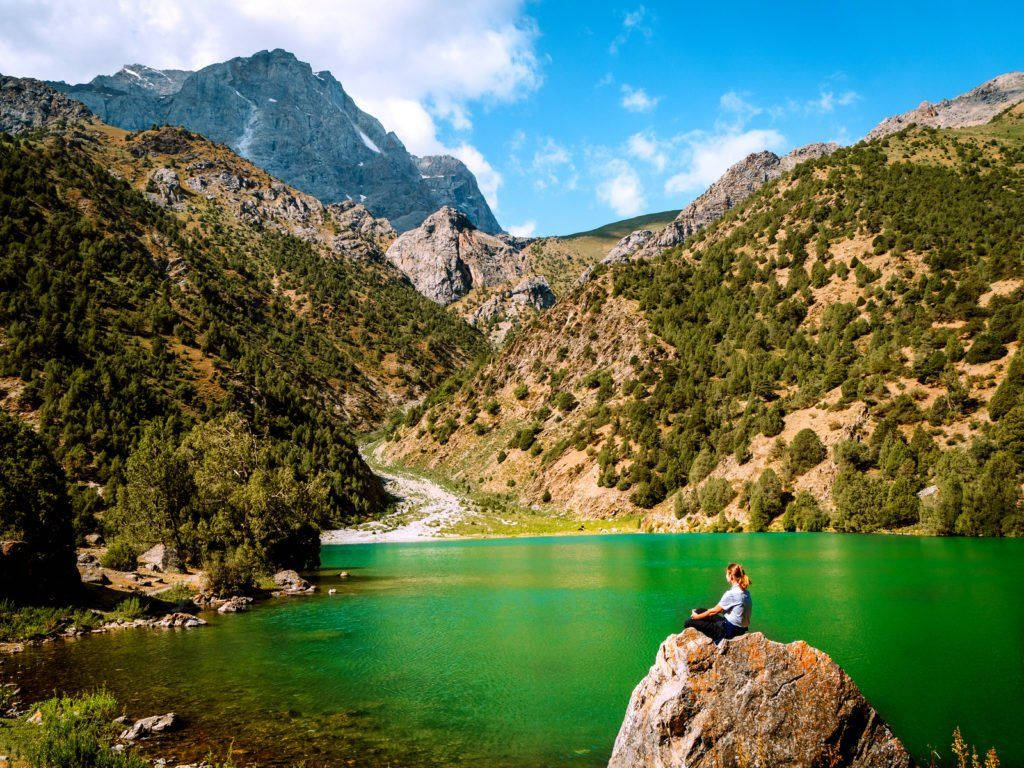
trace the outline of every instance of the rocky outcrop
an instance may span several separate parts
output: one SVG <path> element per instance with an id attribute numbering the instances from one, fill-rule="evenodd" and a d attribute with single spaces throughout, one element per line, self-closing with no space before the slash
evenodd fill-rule
<path id="1" fill-rule="evenodd" d="M 418 158 L 417 163 L 423 182 L 439 201 L 465 213 L 478 229 L 491 234 L 501 233 L 501 228 L 486 202 L 479 188 L 475 177 L 462 161 L 450 155 L 437 155 Z"/>
<path id="2" fill-rule="evenodd" d="M 40 81 L 28 78 L 18 78 L 0 75 L 0 132 L 16 134 L 54 124 L 88 120 L 93 116 L 90 110 L 80 103 L 56 91 Z"/>
<path id="3" fill-rule="evenodd" d="M 485 332 L 493 345 L 497 346 L 503 343 L 509 331 L 528 317 L 547 309 L 555 304 L 556 298 L 545 277 L 538 275 L 530 275 L 508 290 L 502 290 L 489 298 L 468 316 L 469 322 Z"/>
<path id="4" fill-rule="evenodd" d="M 620 263 L 627 261 L 630 255 L 644 247 L 654 237 L 654 233 L 650 230 L 646 229 L 641 229 L 633 232 L 619 240 L 612 248 L 604 258 L 601 263 L 606 265 Z"/>
<path id="5" fill-rule="evenodd" d="M 515 281 L 522 277 L 526 268 L 524 256 L 504 239 L 477 230 L 465 214 L 450 207 L 444 207 L 429 217 L 417 228 L 401 235 L 391 245 L 385 254 L 388 261 L 404 273 L 421 294 L 442 305 L 450 304 L 465 295 L 474 287 L 492 287 Z"/>
<path id="6" fill-rule="evenodd" d="M 608 768 L 710 768 L 727 765 L 789 766 L 793 768 L 910 768 L 913 760 L 847 674 L 824 653 L 800 641 L 784 645 L 755 632 L 717 645 L 695 630 L 689 629 L 665 639 L 648 674 L 634 689 Z"/>
<path id="7" fill-rule="evenodd" d="M 732 166 L 701 195 L 683 209 L 673 221 L 656 235 L 648 238 L 636 238 L 637 247 L 630 249 L 629 239 L 639 233 L 634 233 L 620 241 L 605 258 L 605 263 L 619 263 L 634 258 L 648 258 L 683 242 L 689 237 L 718 220 L 731 209 L 745 200 L 762 186 L 796 167 L 799 163 L 830 154 L 840 147 L 836 143 L 814 143 L 795 149 L 781 157 L 770 151 L 752 153 Z M 613 251 L 617 256 L 610 261 Z"/>
<path id="8" fill-rule="evenodd" d="M 984 124 L 1009 107 L 1024 101 L 1024 72 L 1011 72 L 1000 75 L 970 91 L 951 99 L 945 99 L 935 105 L 925 100 L 916 108 L 902 114 L 886 118 L 867 134 L 867 140 L 878 139 L 899 131 L 911 125 L 918 125 L 936 128 L 958 128 Z"/>
<path id="9" fill-rule="evenodd" d="M 113 76 L 101 76 L 84 85 L 51 84 L 91 108 L 102 121 L 129 130 L 141 130 L 155 124 L 181 125 L 225 145 L 287 183 L 327 203 L 347 201 L 364 204 L 375 217 L 386 217 L 399 232 L 416 227 L 431 213 L 446 204 L 462 210 L 480 229 L 494 233 L 500 229 L 471 172 L 457 159 L 445 156 L 416 159 L 393 132 L 388 132 L 376 118 L 361 110 L 329 71 L 316 72 L 287 51 L 276 49 L 207 66 L 199 71 L 158 70 L 136 64 L 125 67 Z"/>

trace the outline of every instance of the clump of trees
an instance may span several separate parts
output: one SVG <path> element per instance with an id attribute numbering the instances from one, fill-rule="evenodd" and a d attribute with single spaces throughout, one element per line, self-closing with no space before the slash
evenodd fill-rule
<path id="1" fill-rule="evenodd" d="M 253 590 L 262 574 L 279 567 L 310 568 L 319 563 L 319 530 L 330 521 L 329 483 L 325 474 L 301 479 L 292 468 L 276 464 L 268 447 L 237 414 L 229 414 L 194 427 L 178 442 L 166 423 L 150 423 L 125 466 L 125 481 L 118 491 L 117 501 L 108 514 L 108 526 L 143 544 L 163 543 L 181 563 L 205 568 L 212 589 L 223 592 Z"/>

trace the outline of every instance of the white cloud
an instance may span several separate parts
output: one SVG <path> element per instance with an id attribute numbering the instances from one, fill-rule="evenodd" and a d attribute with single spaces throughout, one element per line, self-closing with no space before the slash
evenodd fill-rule
<path id="1" fill-rule="evenodd" d="M 819 98 L 806 102 L 805 107 L 806 111 L 810 112 L 825 113 L 830 113 L 834 110 L 836 106 L 847 106 L 853 103 L 861 97 L 855 91 L 846 91 L 837 95 L 832 91 L 823 91 L 819 94 Z"/>
<path id="2" fill-rule="evenodd" d="M 458 146 L 446 151 L 462 161 L 475 176 L 479 187 L 492 210 L 497 213 L 499 208 L 497 191 L 503 182 L 502 176 L 484 157 L 476 148 L 467 143 L 463 143 Z"/>
<path id="3" fill-rule="evenodd" d="M 628 84 L 624 84 L 621 89 L 622 95 L 621 103 L 622 107 L 632 112 L 645 112 L 654 109 L 657 105 L 661 97 L 652 97 L 642 88 L 634 88 Z"/>
<path id="4" fill-rule="evenodd" d="M 642 182 L 638 174 L 628 162 L 620 159 L 612 159 L 607 161 L 598 172 L 604 177 L 595 190 L 598 200 L 610 207 L 617 214 L 623 216 L 633 216 L 643 211 L 646 203 Z"/>
<path id="5" fill-rule="evenodd" d="M 737 131 L 754 117 L 762 113 L 763 109 L 745 99 L 749 94 L 730 91 L 720 96 L 720 106 L 722 111 L 734 117 L 734 125 Z"/>
<path id="6" fill-rule="evenodd" d="M 536 221 L 533 220 L 529 220 L 521 224 L 509 226 L 507 230 L 511 235 L 518 237 L 531 237 L 535 234 L 537 226 Z"/>
<path id="7" fill-rule="evenodd" d="M 751 153 L 767 149 L 782 149 L 785 138 L 775 130 L 756 129 L 740 133 L 709 134 L 702 132 L 695 132 L 682 137 L 689 158 L 684 170 L 671 176 L 665 183 L 665 192 L 671 194 L 679 194 L 696 191 L 702 191 L 719 178 L 727 168 Z"/>
<path id="8" fill-rule="evenodd" d="M 534 91 L 542 81 L 535 45 L 539 33 L 533 20 L 525 14 L 525 0 L 392 0 L 376 3 L 307 0 L 300 8 L 279 0 L 177 0 L 171 4 L 139 0 L 4 0 L 0 13 L 0 71 L 6 74 L 78 82 L 114 72 L 126 63 L 143 63 L 154 67 L 193 69 L 264 49 L 285 48 L 317 70 L 329 69 L 362 107 L 376 116 L 417 155 L 445 150 L 439 134 L 438 120 L 461 132 L 471 129 L 471 105 L 513 101 Z"/>
<path id="9" fill-rule="evenodd" d="M 617 54 L 619 50 L 633 35 L 637 34 L 648 39 L 652 37 L 653 33 L 652 26 L 648 23 L 650 17 L 645 7 L 641 5 L 623 16 L 621 30 L 612 41 L 609 47 L 609 52 L 613 55 Z"/>
<path id="10" fill-rule="evenodd" d="M 661 142 L 651 133 L 638 133 L 631 135 L 627 141 L 627 150 L 633 157 L 647 161 L 660 173 L 664 170 L 668 161 L 665 144 Z"/>

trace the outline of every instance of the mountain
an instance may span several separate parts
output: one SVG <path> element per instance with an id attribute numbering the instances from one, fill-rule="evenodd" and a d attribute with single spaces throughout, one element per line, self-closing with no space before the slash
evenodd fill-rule
<path id="1" fill-rule="evenodd" d="M 419 292 L 434 302 L 447 305 L 468 294 L 473 288 L 490 287 L 521 278 L 524 270 L 523 260 L 518 249 L 511 245 L 508 238 L 491 235 L 474 227 L 468 216 L 451 207 L 445 207 L 431 215 L 417 228 L 404 233 L 391 244 L 386 253 L 389 262 L 406 274 Z"/>
<path id="2" fill-rule="evenodd" d="M 38 80 L 0 75 L 0 132 L 4 133 L 17 134 L 41 128 L 55 123 L 88 120 L 91 114 L 88 109 L 78 102 L 70 99 Z"/>
<path id="3" fill-rule="evenodd" d="M 1024 535 L 1020 485 L 1024 474 L 1024 251 L 1024 105 L 1018 104 L 984 125 L 952 129 L 919 128 L 823 153 L 785 170 L 780 158 L 741 165 L 731 188 L 708 192 L 675 221 L 699 223 L 700 212 L 728 212 L 679 244 L 645 259 L 595 270 L 593 277 L 525 326 L 483 368 L 464 373 L 390 429 L 390 440 L 379 449 L 386 458 L 442 471 L 461 484 L 540 510 L 553 506 L 586 517 L 642 514 L 646 528 L 676 530 L 780 529 L 863 531 L 900 529 L 973 535 Z"/>
<path id="4" fill-rule="evenodd" d="M 913 125 L 941 128 L 969 127 L 987 123 L 999 113 L 1007 108 L 1024 101 L 1024 72 L 1011 72 L 1000 75 L 970 91 L 951 99 L 945 99 L 936 104 L 924 101 L 916 108 L 905 113 L 886 118 L 866 135 L 868 140 L 881 138 Z"/>
<path id="5" fill-rule="evenodd" d="M 89 487 L 106 486 L 105 499 L 117 498 L 143 434 L 157 428 L 169 448 L 197 430 L 208 439 L 238 418 L 277 478 L 296 478 L 323 490 L 327 500 L 322 525 L 375 515 L 387 501 L 381 483 L 361 459 L 351 433 L 375 425 L 396 405 L 414 402 L 487 349 L 484 339 L 465 323 L 419 295 L 382 255 L 395 235 L 389 224 L 349 201 L 328 205 L 283 183 L 226 148 L 186 129 L 170 127 L 127 133 L 81 113 L 82 107 L 39 82 L 0 81 L 0 111 L 6 127 L 34 127 L 19 137 L 0 136 L 0 215 L 0 408 L 32 426 L 69 475 L 84 513 L 105 505 Z"/>
<path id="6" fill-rule="evenodd" d="M 387 218 L 398 232 L 416 227 L 431 213 L 447 204 L 463 211 L 477 227 L 493 234 L 501 230 L 468 167 L 451 156 L 417 158 L 410 154 L 395 134 L 386 131 L 378 120 L 360 109 L 329 71 L 313 72 L 310 66 L 285 50 L 277 49 L 210 65 L 196 72 L 157 70 L 139 64 L 126 66 L 113 76 L 100 76 L 85 85 L 51 84 L 86 105 L 104 122 L 129 130 L 140 130 L 156 124 L 178 124 L 225 145 L 282 180 L 327 203 L 348 200 L 364 204 L 374 216 Z"/>
<path id="7" fill-rule="evenodd" d="M 766 183 L 793 169 L 800 162 L 832 153 L 839 147 L 834 143 L 814 143 L 795 149 L 781 157 L 770 151 L 753 153 L 733 165 L 702 194 L 679 213 L 674 220 L 654 236 L 637 236 L 633 233 L 617 243 L 604 260 L 605 264 L 618 263 L 634 256 L 642 258 L 652 256 L 665 249 L 681 243 L 687 238 L 716 221 Z"/>

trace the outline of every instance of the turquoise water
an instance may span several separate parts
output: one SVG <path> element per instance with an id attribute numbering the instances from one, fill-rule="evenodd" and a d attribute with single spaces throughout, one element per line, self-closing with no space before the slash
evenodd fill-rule
<path id="1" fill-rule="evenodd" d="M 213 626 L 189 632 L 127 631 L 34 651 L 4 662 L 35 693 L 106 685 L 138 716 L 175 709 L 190 723 L 185 732 L 157 746 L 183 760 L 236 748 L 238 758 L 282 765 L 304 760 L 306 765 L 456 765 L 475 766 L 604 765 L 633 687 L 646 672 L 662 639 L 679 628 L 692 605 L 714 603 L 726 586 L 721 572 L 729 560 L 743 561 L 753 578 L 754 628 L 777 640 L 805 639 L 841 663 L 913 752 L 925 761 L 932 747 L 945 754 L 955 725 L 981 747 L 996 746 L 1005 765 L 1024 765 L 1024 541 L 945 539 L 815 534 L 701 535 L 688 534 L 456 541 L 324 548 L 320 594 L 270 602 L 246 614 L 211 618 Z M 347 582 L 336 579 L 342 567 L 353 575 Z"/>

